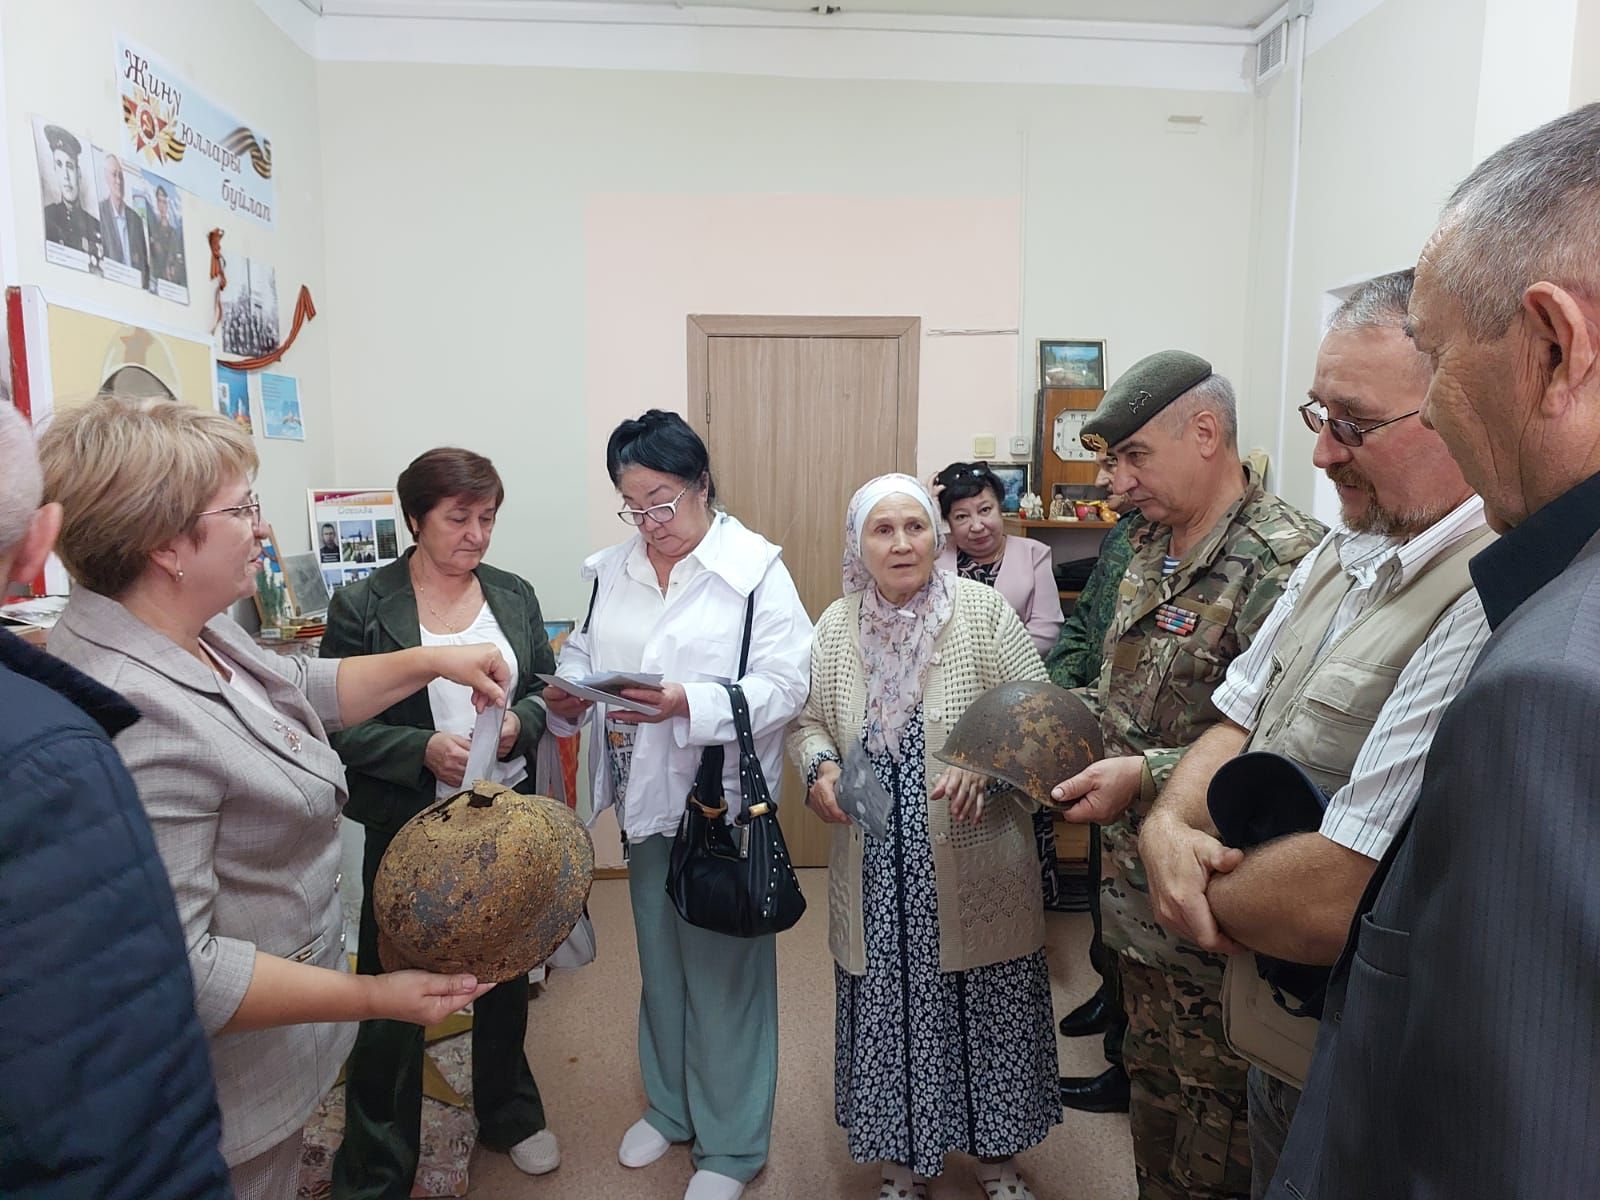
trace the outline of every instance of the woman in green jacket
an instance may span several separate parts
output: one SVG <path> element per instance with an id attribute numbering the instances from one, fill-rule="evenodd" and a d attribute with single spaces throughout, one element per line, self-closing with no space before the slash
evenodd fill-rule
<path id="1" fill-rule="evenodd" d="M 483 564 L 505 489 L 490 460 L 464 449 L 442 448 L 423 453 L 400 475 L 396 490 L 415 545 L 403 558 L 334 593 L 320 654 L 332 658 L 426 645 L 493 642 L 514 671 L 491 779 L 514 788 L 530 774 L 546 718 L 537 673 L 554 673 L 555 664 L 534 590 L 524 579 Z M 371 719 L 331 737 L 347 768 L 349 799 L 343 814 L 366 826 L 358 971 L 381 974 L 371 892 L 378 866 L 393 835 L 417 812 L 461 788 L 475 713 L 464 690 L 443 682 L 430 685 Z M 404 1200 L 410 1196 L 419 1156 L 424 1029 L 414 1023 L 364 1020 L 347 1066 L 345 1139 L 333 1161 L 333 1195 L 339 1200 Z M 559 1166 L 559 1150 L 523 1049 L 530 994 L 526 976 L 501 984 L 476 1001 L 472 1034 L 473 1101 L 483 1145 L 506 1152 L 528 1174 L 545 1174 Z"/>

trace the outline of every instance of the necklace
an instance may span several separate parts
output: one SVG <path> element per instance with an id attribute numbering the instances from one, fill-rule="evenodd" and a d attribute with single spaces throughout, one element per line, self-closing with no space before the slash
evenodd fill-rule
<path id="1" fill-rule="evenodd" d="M 463 631 L 455 625 L 454 620 L 441 613 L 433 605 L 427 595 L 427 590 L 418 576 L 417 572 L 413 571 L 413 581 L 419 597 L 435 621 L 445 627 L 447 633 L 453 635 L 458 634 Z M 446 613 L 453 614 L 463 601 L 472 594 L 470 585 L 467 592 L 446 608 Z"/>

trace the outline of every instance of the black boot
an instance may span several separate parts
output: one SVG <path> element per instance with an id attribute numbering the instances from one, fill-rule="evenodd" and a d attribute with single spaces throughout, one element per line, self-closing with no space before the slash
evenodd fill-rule
<path id="1" fill-rule="evenodd" d="M 1106 1002 L 1103 991 L 1097 992 L 1086 1001 L 1063 1017 L 1059 1023 L 1059 1029 L 1062 1037 L 1080 1037 L 1103 1033 L 1121 1013 Z"/>
<path id="2" fill-rule="evenodd" d="M 1088 1112 L 1101 1113 L 1127 1112 L 1129 1108 L 1129 1079 L 1121 1065 L 1113 1065 L 1096 1077 L 1061 1077 L 1059 1085 L 1062 1107 Z"/>

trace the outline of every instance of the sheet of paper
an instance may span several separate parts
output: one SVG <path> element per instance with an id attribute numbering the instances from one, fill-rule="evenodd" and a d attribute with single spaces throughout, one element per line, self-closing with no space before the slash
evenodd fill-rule
<path id="1" fill-rule="evenodd" d="M 596 703 L 649 715 L 656 715 L 658 710 L 650 706 L 622 697 L 614 691 L 601 690 L 576 680 L 551 674 L 539 673 L 538 678 L 565 691 Z M 619 689 L 623 686 L 654 686 L 651 682 L 631 680 L 616 685 Z M 658 676 L 654 682 L 659 682 Z"/>
<path id="2" fill-rule="evenodd" d="M 497 748 L 505 710 L 503 706 L 491 706 L 479 714 L 471 734 L 468 758 L 463 778 L 463 787 L 470 788 L 479 781 L 487 778 L 497 758 Z"/>

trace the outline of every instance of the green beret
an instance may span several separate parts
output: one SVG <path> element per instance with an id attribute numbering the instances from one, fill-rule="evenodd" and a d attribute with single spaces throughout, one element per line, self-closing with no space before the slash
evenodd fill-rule
<path id="1" fill-rule="evenodd" d="M 1082 427 L 1080 439 L 1085 448 L 1096 454 L 1103 454 L 1131 436 L 1173 401 L 1212 375 L 1212 364 L 1197 356 L 1183 351 L 1167 350 L 1148 356 L 1130 368 L 1107 390 L 1094 414 Z"/>

